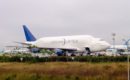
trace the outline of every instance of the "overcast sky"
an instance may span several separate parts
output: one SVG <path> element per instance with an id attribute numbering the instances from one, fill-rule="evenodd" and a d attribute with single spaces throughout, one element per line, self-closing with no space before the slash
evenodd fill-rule
<path id="1" fill-rule="evenodd" d="M 56 36 L 75 35 L 92 35 L 96 37 L 102 38 L 109 42 L 110 43 L 112 43 L 112 39 L 111 35 L 113 32 L 116 33 L 116 43 L 119 44 L 123 44 L 122 40 L 123 38 L 127 39 L 130 38 L 130 0 L 0 0 L 0 47 L 2 47 L 8 45 L 12 45 L 13 41 L 17 41 L 21 42 L 25 41 L 25 38 L 23 33 L 22 26 L 23 24 L 27 25 L 34 35 L 38 38 L 48 36 Z"/>

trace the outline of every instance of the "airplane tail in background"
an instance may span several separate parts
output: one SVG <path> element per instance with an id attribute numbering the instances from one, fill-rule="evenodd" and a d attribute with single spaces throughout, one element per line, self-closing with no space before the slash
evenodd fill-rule
<path id="1" fill-rule="evenodd" d="M 35 41 L 36 41 L 36 39 L 30 31 L 26 26 L 27 25 L 23 25 L 23 27 L 26 39 L 28 42 Z"/>

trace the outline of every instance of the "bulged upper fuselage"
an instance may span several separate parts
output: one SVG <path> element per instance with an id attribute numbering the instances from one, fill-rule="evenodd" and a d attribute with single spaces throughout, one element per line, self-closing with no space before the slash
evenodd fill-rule
<path id="1" fill-rule="evenodd" d="M 74 36 L 68 36 L 52 37 L 47 37 L 41 38 L 34 42 L 33 45 L 34 45 L 40 48 L 53 48 L 66 49 L 70 49 L 74 50 L 72 49 L 79 51 L 85 51 L 85 48 L 89 48 L 91 52 L 106 50 L 110 45 L 105 41 L 101 39 L 93 37 L 94 36 L 86 35 L 78 35 Z"/>

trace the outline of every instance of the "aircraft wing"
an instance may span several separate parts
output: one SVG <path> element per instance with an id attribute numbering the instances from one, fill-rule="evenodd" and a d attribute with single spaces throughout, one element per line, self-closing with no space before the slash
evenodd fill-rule
<path id="1" fill-rule="evenodd" d="M 38 47 L 36 48 L 43 49 L 59 49 L 72 51 L 76 51 L 78 49 L 76 48 L 69 47 L 67 48 L 59 48 L 61 47 L 57 48 L 45 47 Z M 27 43 L 29 42 L 14 42 L 20 44 L 27 46 L 28 46 L 32 46 L 32 43 L 31 42 Z M 27 47 L 27 48 L 28 48 L 29 47 Z"/>
<path id="2" fill-rule="evenodd" d="M 16 43 L 28 46 L 33 45 L 31 43 L 23 42 L 16 42 L 15 40 L 15 44 Z"/>
<path id="3" fill-rule="evenodd" d="M 10 47 L 14 48 L 12 47 L 17 48 L 26 48 L 28 47 L 18 46 L 6 46 L 4 47 L 9 47 L 12 48 Z"/>
<path id="4" fill-rule="evenodd" d="M 76 51 L 78 49 L 74 48 L 60 48 L 58 49 L 67 50 Z"/>
<path id="5" fill-rule="evenodd" d="M 22 45 L 20 46 L 16 45 L 6 46 L 4 47 L 9 47 L 12 48 L 10 47 L 14 48 L 12 47 L 17 48 L 27 48 L 32 45 L 30 43 L 22 42 L 18 42 L 14 41 L 14 43 L 17 43 Z"/>
<path id="6" fill-rule="evenodd" d="M 41 49 L 59 49 L 63 50 L 76 51 L 78 49 L 76 48 L 52 48 L 48 47 L 50 48 L 46 47 L 41 47 L 43 48 L 39 47 Z"/>

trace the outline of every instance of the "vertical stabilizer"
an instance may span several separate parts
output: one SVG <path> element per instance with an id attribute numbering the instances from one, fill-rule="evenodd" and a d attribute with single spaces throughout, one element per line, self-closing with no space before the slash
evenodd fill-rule
<path id="1" fill-rule="evenodd" d="M 25 35 L 27 41 L 31 42 L 32 41 L 36 41 L 36 39 L 30 31 L 26 26 L 27 25 L 23 25 L 23 27 Z"/>

